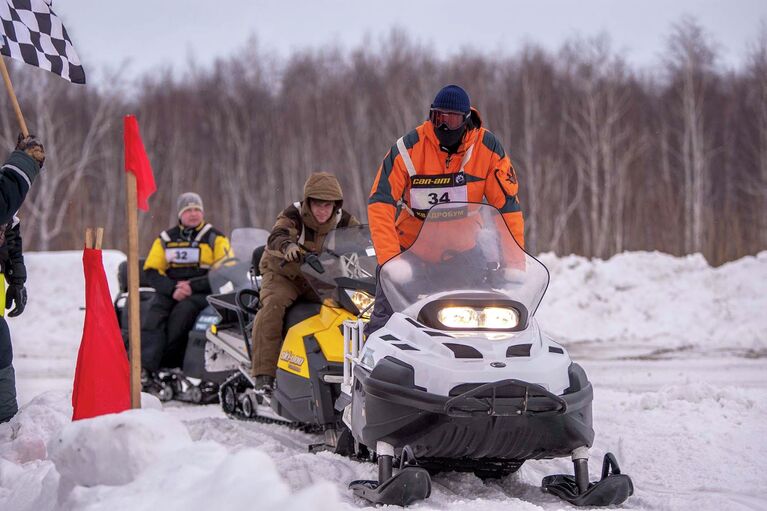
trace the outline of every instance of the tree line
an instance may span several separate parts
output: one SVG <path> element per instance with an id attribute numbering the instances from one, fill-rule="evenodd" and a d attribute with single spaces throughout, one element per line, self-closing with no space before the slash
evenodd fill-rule
<path id="1" fill-rule="evenodd" d="M 207 219 L 226 232 L 241 226 L 271 227 L 278 211 L 302 197 L 303 183 L 310 173 L 321 170 L 336 173 L 344 187 L 346 208 L 364 220 L 368 195 L 378 166 L 395 140 L 423 121 L 436 91 L 449 82 L 466 87 L 486 126 L 493 131 L 510 154 L 519 175 L 528 249 L 533 253 L 547 251 L 605 258 L 625 250 L 657 250 L 678 255 L 700 252 L 714 265 L 767 249 L 767 29 L 751 46 L 747 65 L 731 70 L 718 65 L 718 49 L 694 19 L 684 18 L 670 30 L 663 55 L 652 70 L 635 70 L 605 37 L 573 40 L 554 53 L 530 44 L 514 54 L 500 56 L 468 50 L 446 60 L 396 30 L 380 46 L 341 50 L 332 47 L 295 53 L 283 61 L 260 49 L 256 42 L 206 68 L 192 67 L 181 78 L 169 72 L 147 74 L 130 94 L 118 86 L 119 74 L 98 88 L 75 86 L 40 70 L 14 65 L 11 72 L 30 127 L 46 144 L 46 168 L 20 213 L 26 250 L 79 249 L 85 226 L 106 226 L 105 246 L 125 250 L 122 143 L 122 115 L 136 113 L 158 185 L 149 213 L 140 215 L 140 241 L 144 253 L 160 231 L 176 222 L 175 197 L 183 191 L 198 191 L 204 199 Z M 5 94 L 0 97 L 0 136 L 6 147 L 13 147 L 18 129 Z"/>

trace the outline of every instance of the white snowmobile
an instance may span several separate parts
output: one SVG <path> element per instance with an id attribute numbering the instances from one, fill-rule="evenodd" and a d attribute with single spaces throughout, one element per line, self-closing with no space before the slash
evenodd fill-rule
<path id="1" fill-rule="evenodd" d="M 210 326 L 218 324 L 222 319 L 213 306 L 209 305 L 199 313 L 189 335 L 182 368 L 162 369 L 155 372 L 145 374 L 142 378 L 142 387 L 163 401 L 175 400 L 195 404 L 212 404 L 219 402 L 219 385 L 234 373 L 234 367 L 215 368 L 209 371 L 205 365 L 206 333 Z M 229 258 L 218 262 L 204 278 L 208 280 L 214 293 L 233 293 L 238 290 L 251 287 L 248 271 L 250 264 L 249 258 L 254 248 L 264 244 L 269 234 L 266 230 L 254 228 L 239 228 L 233 230 L 230 237 L 231 249 Z M 114 304 L 126 347 L 128 342 L 127 273 L 127 262 L 123 261 L 118 268 L 118 281 L 120 292 L 115 299 Z M 156 291 L 149 286 L 142 269 L 140 273 L 140 305 L 142 318 L 148 311 Z M 144 260 L 142 259 L 139 266 L 143 268 Z"/>
<path id="2" fill-rule="evenodd" d="M 571 360 L 565 348 L 541 332 L 534 315 L 549 283 L 548 269 L 518 246 L 497 209 L 485 204 L 449 203 L 435 206 L 428 215 L 414 245 L 382 266 L 379 279 L 394 312 L 384 327 L 370 334 L 363 343 L 362 321 L 345 322 L 346 351 L 342 392 L 337 404 L 358 448 L 377 453 L 378 481 L 354 481 L 349 486 L 357 496 L 376 504 L 406 505 L 428 497 L 431 491 L 430 473 L 444 470 L 473 472 L 482 477 L 502 476 L 516 471 L 527 459 L 544 459 L 571 456 L 575 474 L 544 477 L 541 488 L 578 506 L 618 505 L 633 493 L 632 479 L 621 473 L 613 454 L 606 454 L 600 482 L 588 482 L 588 450 L 594 439 L 592 424 L 592 388 L 583 369 Z"/>

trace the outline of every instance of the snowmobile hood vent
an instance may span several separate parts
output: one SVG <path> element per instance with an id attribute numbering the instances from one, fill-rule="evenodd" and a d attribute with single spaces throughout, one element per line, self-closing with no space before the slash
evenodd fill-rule
<path id="1" fill-rule="evenodd" d="M 518 345 L 513 345 L 508 347 L 506 353 L 506 358 L 517 357 L 529 357 L 531 352 L 532 344 L 520 344 Z"/>
<path id="2" fill-rule="evenodd" d="M 443 343 L 443 345 L 450 349 L 454 354 L 455 358 L 460 359 L 482 359 L 483 355 L 476 349 L 470 346 L 461 344 L 451 343 Z"/>

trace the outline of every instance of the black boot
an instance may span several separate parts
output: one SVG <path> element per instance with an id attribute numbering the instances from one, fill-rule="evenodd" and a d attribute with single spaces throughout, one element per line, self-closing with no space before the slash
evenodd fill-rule
<path id="1" fill-rule="evenodd" d="M 11 365 L 0 369 L 0 423 L 8 422 L 18 411 L 15 384 L 15 374 L 13 366 Z"/>
<path id="2" fill-rule="evenodd" d="M 271 392 L 274 388 L 275 377 L 270 375 L 257 375 L 255 379 L 254 390 L 258 392 Z"/>

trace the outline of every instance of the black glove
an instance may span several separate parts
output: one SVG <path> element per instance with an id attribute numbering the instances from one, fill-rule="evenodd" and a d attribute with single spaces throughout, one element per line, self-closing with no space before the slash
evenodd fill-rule
<path id="1" fill-rule="evenodd" d="M 45 151 L 43 145 L 36 137 L 37 136 L 31 134 L 25 137 L 20 133 L 18 136 L 17 141 L 16 150 L 24 151 L 36 161 L 41 169 L 42 169 L 45 159 Z"/>
<path id="2" fill-rule="evenodd" d="M 7 315 L 10 317 L 16 317 L 23 313 L 27 302 L 27 290 L 23 284 L 10 284 L 6 292 L 6 303 L 5 305 L 6 309 L 10 309 L 15 301 L 15 306 L 12 311 Z"/>

